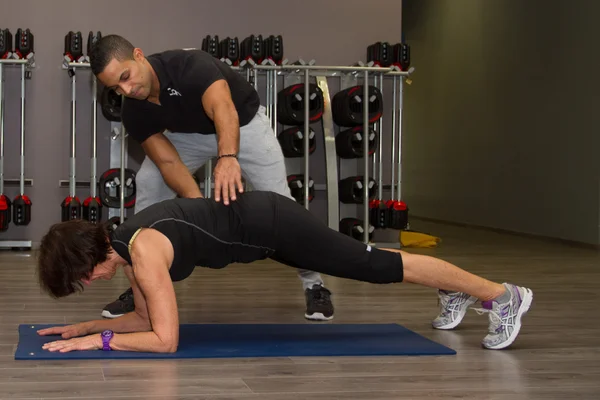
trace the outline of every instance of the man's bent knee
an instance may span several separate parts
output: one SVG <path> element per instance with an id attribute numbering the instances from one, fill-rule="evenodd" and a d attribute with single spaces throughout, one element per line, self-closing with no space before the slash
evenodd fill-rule
<path id="1" fill-rule="evenodd" d="M 168 199 L 174 198 L 176 194 L 165 182 L 161 173 L 157 166 L 147 157 L 143 162 L 136 176 L 136 201 L 134 213 L 136 213 L 153 204 Z"/>

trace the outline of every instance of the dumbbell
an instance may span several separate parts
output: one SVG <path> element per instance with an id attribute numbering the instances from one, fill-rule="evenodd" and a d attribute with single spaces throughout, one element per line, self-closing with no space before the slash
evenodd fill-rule
<path id="1" fill-rule="evenodd" d="M 9 29 L 0 29 L 0 59 L 5 59 L 12 55 L 13 49 L 13 42 L 12 34 Z"/>
<path id="2" fill-rule="evenodd" d="M 117 196 L 120 196 L 120 189 L 121 191 L 123 186 L 125 187 L 125 189 L 126 193 L 130 191 L 132 189 L 132 185 L 134 181 L 132 177 L 127 177 L 126 175 L 125 183 L 126 184 L 121 186 L 120 177 L 115 177 L 113 181 L 108 184 L 111 188 L 116 190 L 117 194 Z"/>
<path id="3" fill-rule="evenodd" d="M 273 36 L 275 35 L 271 35 L 264 40 L 265 58 L 270 59 L 277 65 L 281 64 L 283 57 L 284 48 L 283 47 L 283 40 L 281 35 Z"/>
<path id="4" fill-rule="evenodd" d="M 87 54 L 89 55 L 93 47 L 102 37 L 102 35 L 100 31 L 99 31 L 95 34 L 91 31 L 90 30 L 88 35 L 87 50 Z"/>
<path id="5" fill-rule="evenodd" d="M 334 121 L 338 126 L 351 127 L 363 124 L 363 108 L 364 86 L 360 85 L 342 90 L 335 94 L 332 100 L 332 116 Z M 383 98 L 379 89 L 374 86 L 369 86 L 368 91 L 369 111 L 368 122 L 373 123 L 381 118 L 383 111 Z"/>
<path id="6" fill-rule="evenodd" d="M 216 58 L 220 58 L 221 57 L 220 52 L 219 40 L 219 36 L 217 35 L 213 37 L 209 35 L 207 35 L 203 40 L 201 49 Z"/>
<path id="7" fill-rule="evenodd" d="M 393 50 L 393 64 L 399 67 L 402 71 L 406 71 L 409 69 L 411 61 L 410 50 L 410 46 L 405 43 L 399 43 L 394 45 Z"/>
<path id="8" fill-rule="evenodd" d="M 34 52 L 34 37 L 30 30 L 31 29 L 23 29 L 19 28 L 16 33 L 15 38 L 15 47 L 14 45 L 15 53 L 19 57 L 17 58 L 23 59 L 28 58 L 29 55 Z"/>
<path id="9" fill-rule="evenodd" d="M 343 179 L 339 183 L 339 198 L 342 203 L 349 204 L 363 204 L 364 185 L 363 184 L 364 179 L 363 176 L 354 176 Z M 373 178 L 369 178 L 368 189 L 368 194 L 369 198 L 373 198 L 375 196 L 377 189 L 377 182 Z"/>
<path id="10" fill-rule="evenodd" d="M 344 218 L 340 221 L 339 228 L 339 232 L 351 237 L 362 242 L 364 239 L 364 221 L 356 218 Z M 368 237 L 370 242 L 373 236 L 374 228 L 370 223 L 369 228 Z"/>
<path id="11" fill-rule="evenodd" d="M 82 205 L 82 214 L 84 219 L 89 221 L 95 224 L 101 220 L 102 216 L 102 204 L 100 199 L 98 196 L 94 197 L 90 196 L 85 199 Z"/>
<path id="12" fill-rule="evenodd" d="M 292 197 L 296 200 L 299 204 L 304 205 L 304 175 L 303 174 L 299 175 L 290 175 L 287 177 L 288 185 L 290 189 Z M 314 182 L 312 178 L 313 177 L 309 177 L 309 184 L 308 182 L 309 190 L 309 204 L 314 198 Z"/>
<path id="13" fill-rule="evenodd" d="M 378 199 L 374 199 L 369 202 L 369 219 L 376 229 L 384 229 L 390 227 L 390 210 L 387 205 L 383 200 Z"/>
<path id="14" fill-rule="evenodd" d="M 298 126 L 304 124 L 305 110 L 305 87 L 303 83 L 291 85 L 278 92 L 277 117 L 279 123 L 285 125 L 291 125 Z M 323 93 L 319 86 L 315 84 L 309 84 L 309 119 L 310 123 L 316 122 L 321 119 L 324 111 L 324 106 Z"/>
<path id="15" fill-rule="evenodd" d="M 344 130 L 337 134 L 335 138 L 336 152 L 339 157 L 343 159 L 351 159 L 364 157 L 364 146 L 363 142 L 365 138 L 363 126 L 357 126 L 355 127 Z M 369 156 L 373 155 L 375 151 L 377 142 L 377 135 L 371 126 L 369 129 L 368 137 L 369 143 L 368 142 Z"/>
<path id="16" fill-rule="evenodd" d="M 12 220 L 15 225 L 28 225 L 31 220 L 31 211 L 32 203 L 29 197 L 22 193 L 15 197 L 12 205 L 13 209 L 13 215 Z"/>
<path id="17" fill-rule="evenodd" d="M 376 42 L 376 43 L 369 45 L 367 49 L 367 62 L 373 62 L 375 66 L 388 67 L 392 64 L 393 60 L 394 52 L 394 48 L 387 42 Z"/>
<path id="18" fill-rule="evenodd" d="M 405 202 L 396 200 L 389 200 L 385 203 L 388 210 L 388 228 L 396 229 L 401 230 L 406 229 L 408 225 L 408 207 Z"/>
<path id="19" fill-rule="evenodd" d="M 76 196 L 68 196 L 61 202 L 61 221 L 63 222 L 67 221 L 81 218 L 81 204 L 80 199 Z"/>
<path id="20" fill-rule="evenodd" d="M 281 146 L 285 158 L 293 158 L 302 157 L 304 154 L 304 128 L 298 127 L 291 127 L 281 132 L 278 136 L 278 140 Z M 309 154 L 312 154 L 316 148 L 316 139 L 314 130 L 309 127 Z"/>
<path id="21" fill-rule="evenodd" d="M 247 61 L 251 59 L 253 61 L 257 64 L 261 63 L 265 57 L 264 44 L 262 35 L 250 35 L 243 40 L 240 46 L 240 61 Z"/>
<path id="22" fill-rule="evenodd" d="M 8 230 L 12 217 L 12 202 L 9 197 L 4 194 L 0 194 L 0 231 L 4 231 Z"/>
<path id="23" fill-rule="evenodd" d="M 230 61 L 231 65 L 236 66 L 239 64 L 240 57 L 239 50 L 240 52 L 239 46 L 239 42 L 237 37 L 232 38 L 227 37 L 220 42 L 220 52 L 221 58 Z"/>
<path id="24" fill-rule="evenodd" d="M 65 35 L 64 44 L 64 58 L 69 62 L 75 62 L 80 60 L 83 56 L 84 52 L 83 48 L 83 44 L 82 33 L 79 31 L 76 32 L 70 31 Z"/>
<path id="25" fill-rule="evenodd" d="M 100 177 L 99 182 L 99 196 L 103 205 L 110 208 L 120 208 L 120 190 L 125 190 L 124 197 L 124 208 L 130 208 L 135 205 L 136 197 L 136 184 L 135 179 L 136 173 L 131 169 L 125 168 L 125 184 L 123 189 L 120 179 L 121 172 L 119 168 L 111 168 L 103 173 Z"/>

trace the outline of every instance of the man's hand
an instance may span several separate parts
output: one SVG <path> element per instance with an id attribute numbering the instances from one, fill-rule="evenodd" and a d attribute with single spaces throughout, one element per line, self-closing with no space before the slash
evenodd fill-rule
<path id="1" fill-rule="evenodd" d="M 229 205 L 229 199 L 236 201 L 236 185 L 239 192 L 242 193 L 243 189 L 241 172 L 241 168 L 237 160 L 233 157 L 224 157 L 219 159 L 214 169 L 215 187 L 215 200 L 220 202 L 221 188 L 223 192 L 223 200 L 225 205 Z"/>
<path id="2" fill-rule="evenodd" d="M 102 340 L 100 334 L 94 334 L 87 336 L 74 338 L 69 340 L 61 340 L 47 343 L 42 346 L 42 350 L 47 350 L 51 352 L 55 352 L 57 351 L 63 353 L 73 351 L 98 350 L 103 348 Z"/>
<path id="3" fill-rule="evenodd" d="M 52 327 L 44 329 L 38 330 L 38 334 L 42 336 L 53 335 L 60 335 L 64 339 L 68 339 L 77 337 L 85 335 L 89 333 L 89 326 L 85 323 L 80 323 L 72 325 Z"/>

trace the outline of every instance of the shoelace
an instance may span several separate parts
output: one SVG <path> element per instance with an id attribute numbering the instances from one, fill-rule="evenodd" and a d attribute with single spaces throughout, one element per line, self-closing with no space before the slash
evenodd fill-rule
<path id="1" fill-rule="evenodd" d="M 315 301 L 318 304 L 324 304 L 328 302 L 330 297 L 330 293 L 327 289 L 322 287 L 318 287 L 318 288 L 309 289 L 312 296 L 311 296 Z"/>
<path id="2" fill-rule="evenodd" d="M 132 290 L 128 290 L 119 296 L 119 300 L 127 300 L 133 298 L 133 294 Z"/>
<path id="3" fill-rule="evenodd" d="M 479 308 L 471 308 L 475 311 L 480 315 L 487 313 L 491 314 L 490 315 L 490 323 L 489 332 L 500 333 L 506 330 L 507 327 L 514 327 L 514 323 L 509 322 L 512 316 L 508 313 L 511 307 L 511 303 L 510 302 L 501 307 L 499 306 L 494 306 L 494 308 L 500 309 L 500 314 L 493 309 Z M 511 319 L 514 321 L 514 318 Z"/>
<path id="4" fill-rule="evenodd" d="M 459 306 L 460 308 L 460 303 L 455 300 L 460 299 L 460 294 L 445 294 L 438 298 L 438 304 L 441 305 L 442 315 L 447 316 L 449 313 L 458 311 Z"/>

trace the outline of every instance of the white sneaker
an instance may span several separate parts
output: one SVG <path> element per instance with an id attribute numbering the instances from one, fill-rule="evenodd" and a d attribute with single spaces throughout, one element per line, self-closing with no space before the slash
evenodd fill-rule
<path id="1" fill-rule="evenodd" d="M 477 298 L 461 292 L 449 292 L 438 290 L 440 309 L 440 314 L 433 320 L 432 325 L 435 329 L 448 330 L 453 329 L 460 324 L 470 306 L 479 300 Z"/>
<path id="2" fill-rule="evenodd" d="M 511 294 L 511 298 L 508 302 L 501 304 L 493 300 L 482 302 L 483 309 L 474 309 L 480 314 L 489 313 L 489 322 L 488 335 L 483 339 L 482 344 L 485 348 L 492 349 L 503 349 L 511 345 L 516 339 L 520 331 L 522 318 L 528 311 L 532 303 L 533 294 L 530 289 L 506 283 L 503 284 Z"/>

